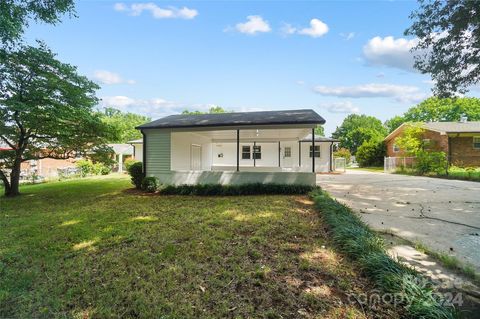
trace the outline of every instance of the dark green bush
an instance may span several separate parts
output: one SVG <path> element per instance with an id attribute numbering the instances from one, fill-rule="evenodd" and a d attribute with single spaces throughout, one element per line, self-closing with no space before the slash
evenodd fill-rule
<path id="1" fill-rule="evenodd" d="M 127 171 L 128 172 L 130 167 L 135 163 L 136 163 L 140 162 L 134 159 L 130 158 L 126 160 L 125 160 L 124 164 Z"/>
<path id="2" fill-rule="evenodd" d="M 379 166 L 383 166 L 384 157 L 386 153 L 386 147 L 383 141 L 369 140 L 371 141 L 365 141 L 358 149 L 355 155 L 358 163 L 360 167 Z"/>
<path id="3" fill-rule="evenodd" d="M 131 177 L 131 181 L 134 186 L 138 189 L 141 189 L 142 181 L 144 176 L 143 175 L 143 166 L 142 162 L 136 162 L 129 166 L 128 172 Z"/>
<path id="4" fill-rule="evenodd" d="M 416 153 L 416 159 L 414 167 L 417 174 L 423 175 L 429 173 L 435 173 L 438 175 L 447 173 L 447 160 L 445 152 L 431 152 L 422 150 Z"/>
<path id="5" fill-rule="evenodd" d="M 356 262 L 360 270 L 373 281 L 375 285 L 385 293 L 400 294 L 404 297 L 402 303 L 396 306 L 402 307 L 408 318 L 417 318 L 432 319 L 441 318 L 445 319 L 456 318 L 455 309 L 446 307 L 442 305 L 443 300 L 435 294 L 430 285 L 425 285 L 425 280 L 413 270 L 394 260 L 386 253 L 382 239 L 372 231 L 348 208 L 330 197 L 327 193 L 320 190 L 315 190 L 311 194 L 316 206 L 320 210 L 325 222 L 329 225 L 332 235 L 333 242 L 337 249 Z"/>
<path id="6" fill-rule="evenodd" d="M 232 185 L 210 184 L 188 185 L 183 185 L 177 186 L 169 185 L 163 188 L 160 192 L 161 194 L 170 195 L 187 195 L 210 196 L 230 196 L 247 195 L 282 194 L 286 195 L 293 194 L 307 194 L 317 187 L 314 186 L 297 184 L 278 184 L 268 183 L 264 184 L 260 183 L 252 183 L 250 184 Z"/>
<path id="7" fill-rule="evenodd" d="M 158 188 L 158 182 L 157 178 L 153 177 L 144 177 L 142 180 L 141 185 L 141 189 L 147 192 L 151 193 L 155 192 Z"/>

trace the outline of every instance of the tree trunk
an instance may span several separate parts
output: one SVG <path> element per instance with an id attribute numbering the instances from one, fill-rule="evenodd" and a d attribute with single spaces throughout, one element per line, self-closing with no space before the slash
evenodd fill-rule
<path id="1" fill-rule="evenodd" d="M 4 172 L 0 170 L 0 178 L 3 182 L 4 188 L 4 195 L 8 197 L 11 191 L 10 183 L 7 177 Z"/>
<path id="2" fill-rule="evenodd" d="M 14 197 L 20 195 L 19 189 L 19 185 L 21 166 L 21 158 L 17 156 L 17 157 L 14 162 L 10 175 L 10 182 L 4 180 L 5 188 L 5 196 L 10 197 Z M 3 173 L 1 175 L 5 176 L 3 174 Z"/>

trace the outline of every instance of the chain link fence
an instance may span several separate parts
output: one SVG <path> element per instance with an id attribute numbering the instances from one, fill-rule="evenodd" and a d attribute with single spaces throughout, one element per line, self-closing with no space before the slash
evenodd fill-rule
<path id="1" fill-rule="evenodd" d="M 442 161 L 434 162 L 432 166 L 436 166 L 439 167 L 435 174 L 448 178 L 480 181 L 480 156 L 452 156 L 446 158 L 444 157 Z M 384 173 L 393 173 L 397 172 L 404 173 L 410 173 L 416 175 L 422 175 L 424 174 L 429 175 L 435 172 L 422 172 L 421 170 L 422 162 L 416 157 L 384 157 Z"/>
<path id="2" fill-rule="evenodd" d="M 333 164 L 333 171 L 336 172 L 346 172 L 346 159 L 343 157 L 334 157 Z"/>

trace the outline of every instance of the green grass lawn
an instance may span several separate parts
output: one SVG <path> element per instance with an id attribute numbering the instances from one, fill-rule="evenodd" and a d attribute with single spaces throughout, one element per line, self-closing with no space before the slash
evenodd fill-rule
<path id="1" fill-rule="evenodd" d="M 22 197 L 12 199 L 0 197 L 0 317 L 74 317 L 78 318 L 105 317 L 197 318 L 349 318 L 376 317 L 395 318 L 399 315 L 386 308 L 372 312 L 348 301 L 347 294 L 372 289 L 369 283 L 359 276 L 354 266 L 332 250 L 319 215 L 306 196 L 268 196 L 200 197 L 146 195 L 133 192 L 127 177 L 112 176 L 22 186 Z"/>

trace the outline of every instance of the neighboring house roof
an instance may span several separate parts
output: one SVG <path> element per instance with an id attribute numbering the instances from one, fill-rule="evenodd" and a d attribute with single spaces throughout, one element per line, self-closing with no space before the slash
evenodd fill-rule
<path id="1" fill-rule="evenodd" d="M 180 128 L 203 127 L 226 126 L 261 125 L 303 124 L 324 124 L 325 120 L 321 116 L 311 109 L 304 109 L 300 110 L 271 111 L 251 112 L 245 112 L 223 113 L 212 114 L 190 115 L 185 114 L 168 116 L 149 123 L 138 126 L 137 129 L 166 128 Z"/>
<path id="2" fill-rule="evenodd" d="M 128 144 L 108 144 L 108 146 L 109 146 L 114 150 L 115 154 L 132 155 L 133 155 L 133 149 L 132 145 Z"/>
<path id="3" fill-rule="evenodd" d="M 470 121 L 472 122 L 466 121 L 468 122 L 431 122 L 423 123 L 423 128 L 443 133 L 473 133 L 480 132 L 480 121 Z"/>
<path id="4" fill-rule="evenodd" d="M 480 121 L 469 121 L 465 122 L 434 122 L 416 123 L 425 129 L 441 133 L 441 134 L 458 133 L 480 133 Z M 404 123 L 389 134 L 384 140 L 387 141 L 391 139 L 392 137 L 396 136 L 399 131 L 403 129 L 405 125 L 409 125 L 413 123 Z"/>
<path id="5" fill-rule="evenodd" d="M 324 137 L 319 135 L 315 135 L 315 142 L 339 142 L 339 140 L 331 138 Z M 310 134 L 303 139 L 299 141 L 302 142 L 311 142 L 312 140 L 312 135 Z"/>

